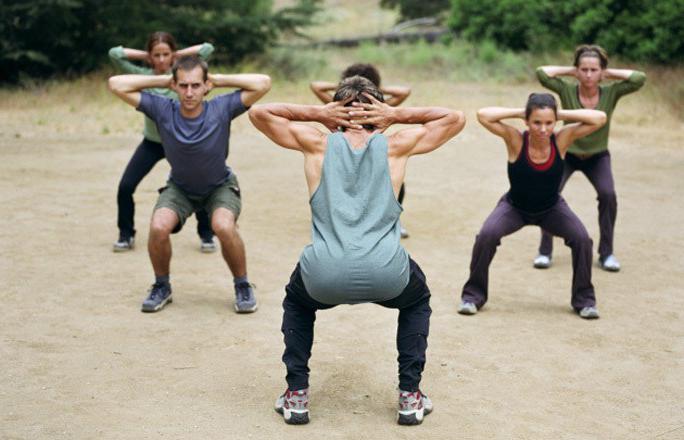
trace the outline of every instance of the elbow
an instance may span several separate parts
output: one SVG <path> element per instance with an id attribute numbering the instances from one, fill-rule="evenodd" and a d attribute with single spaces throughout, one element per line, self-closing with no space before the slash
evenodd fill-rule
<path id="1" fill-rule="evenodd" d="M 466 121 L 466 119 L 465 115 L 463 111 L 451 111 L 450 119 L 457 132 L 461 131 L 465 125 Z"/>
<path id="2" fill-rule="evenodd" d="M 601 111 L 598 111 L 599 115 L 597 117 L 597 124 L 598 126 L 602 126 L 606 124 L 607 120 L 607 116 L 605 112 Z"/>
<path id="3" fill-rule="evenodd" d="M 116 75 L 108 79 L 108 88 L 112 93 L 117 94 L 120 90 L 120 84 Z"/>
<path id="4" fill-rule="evenodd" d="M 488 120 L 487 116 L 487 112 L 486 108 L 482 108 L 484 109 L 479 109 L 477 112 L 477 118 L 478 122 L 483 123 L 487 121 Z"/>
<path id="5" fill-rule="evenodd" d="M 271 90 L 272 85 L 272 81 L 269 75 L 260 75 L 259 86 L 259 90 L 264 94 Z"/>
<path id="6" fill-rule="evenodd" d="M 267 112 L 266 105 L 262 104 L 260 105 L 255 105 L 250 108 L 248 112 L 249 117 L 251 122 L 258 128 L 261 122 L 265 119 Z"/>

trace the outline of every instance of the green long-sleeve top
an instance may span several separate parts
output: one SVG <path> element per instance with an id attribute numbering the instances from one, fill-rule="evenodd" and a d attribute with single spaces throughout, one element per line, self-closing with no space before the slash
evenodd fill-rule
<path id="1" fill-rule="evenodd" d="M 605 111 L 607 118 L 607 122 L 602 128 L 589 135 L 575 141 L 567 151 L 573 154 L 593 155 L 607 150 L 609 133 L 612 114 L 619 99 L 623 96 L 636 91 L 644 85 L 647 76 L 642 72 L 634 71 L 628 79 L 611 83 L 607 85 L 600 85 L 600 96 L 596 110 Z M 579 85 L 557 77 L 551 77 L 540 67 L 535 71 L 541 84 L 546 88 L 555 92 L 559 95 L 563 109 L 583 109 L 579 96 Z"/>
<path id="2" fill-rule="evenodd" d="M 118 46 L 110 49 L 109 54 L 110 58 L 115 66 L 122 71 L 126 73 L 133 74 L 154 75 L 155 74 L 152 68 L 140 66 L 128 60 L 125 55 L 123 46 Z M 161 139 L 154 121 L 145 116 L 144 121 L 144 126 L 143 135 L 147 139 L 161 144 Z M 167 88 L 151 88 L 145 90 L 148 92 L 178 100 L 178 96 L 175 92 Z M 214 50 L 214 45 L 204 42 L 198 53 L 199 57 L 206 60 L 210 57 Z"/>

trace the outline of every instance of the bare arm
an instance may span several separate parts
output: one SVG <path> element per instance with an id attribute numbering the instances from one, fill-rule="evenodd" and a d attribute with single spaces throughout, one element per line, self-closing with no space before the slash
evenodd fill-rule
<path id="1" fill-rule="evenodd" d="M 315 81 L 310 84 L 311 90 L 319 99 L 323 104 L 327 104 L 333 101 L 334 94 L 332 93 L 337 89 L 337 84 L 331 82 L 319 81 Z"/>
<path id="2" fill-rule="evenodd" d="M 602 74 L 602 79 L 615 80 L 626 80 L 630 78 L 630 77 L 635 71 L 631 69 L 616 69 L 610 68 L 604 70 Z"/>
<path id="3" fill-rule="evenodd" d="M 602 111 L 586 109 L 580 109 L 576 110 L 558 110 L 557 114 L 558 119 L 572 123 L 565 126 L 557 132 L 556 137 L 558 147 L 563 157 L 567 150 L 574 141 L 590 134 L 602 127 L 606 123 L 607 119 L 606 114 Z"/>
<path id="4" fill-rule="evenodd" d="M 172 75 L 118 75 L 109 78 L 108 84 L 111 91 L 125 102 L 136 108 L 139 106 L 141 97 L 140 93 L 142 89 L 151 88 L 168 88 L 171 83 Z"/>
<path id="5" fill-rule="evenodd" d="M 230 87 L 242 89 L 241 100 L 244 106 L 249 107 L 266 94 L 271 89 L 271 80 L 268 75 L 258 74 L 251 74 L 209 74 L 209 80 L 211 83 L 212 87 Z"/>
<path id="6" fill-rule="evenodd" d="M 549 65 L 547 66 L 541 66 L 540 69 L 544 71 L 549 77 L 565 76 L 569 76 L 576 77 L 576 68 L 573 66 L 557 66 Z"/>
<path id="7" fill-rule="evenodd" d="M 503 139 L 507 148 L 509 162 L 517 158 L 522 147 L 522 136 L 518 129 L 501 121 L 501 120 L 515 118 L 524 119 L 525 115 L 525 110 L 521 108 L 489 107 L 478 110 L 477 115 L 478 120 L 487 130 Z"/>
<path id="8" fill-rule="evenodd" d="M 194 45 L 183 49 L 177 50 L 175 53 L 175 57 L 178 58 L 185 56 L 187 56 L 198 55 L 203 46 L 202 44 L 197 44 L 199 45 Z"/>
<path id="9" fill-rule="evenodd" d="M 282 147 L 305 152 L 315 152 L 323 146 L 326 136 L 323 132 L 311 126 L 299 123 L 300 122 L 320 122 L 327 126 L 330 122 L 333 107 L 342 107 L 337 103 L 333 103 L 326 106 L 287 104 L 272 103 L 253 106 L 249 111 L 249 117 L 255 127 L 261 131 L 274 142 Z"/>
<path id="10" fill-rule="evenodd" d="M 461 131 L 465 124 L 465 117 L 463 112 L 441 107 L 392 107 L 375 99 L 372 95 L 364 94 L 371 100 L 371 104 L 359 103 L 354 103 L 355 110 L 350 113 L 352 123 L 374 125 L 379 131 L 383 131 L 391 125 L 396 124 L 414 124 L 419 126 L 401 130 L 388 137 L 392 154 L 399 156 L 407 156 L 427 153 L 436 149 Z"/>
<path id="11" fill-rule="evenodd" d="M 388 86 L 386 87 L 381 87 L 380 90 L 384 95 L 390 95 L 385 97 L 385 102 L 389 105 L 395 107 L 399 105 L 405 101 L 411 93 L 411 89 L 409 87 L 399 86 Z"/>
<path id="12" fill-rule="evenodd" d="M 147 51 L 137 49 L 127 48 L 123 48 L 123 52 L 126 58 L 130 60 L 144 61 L 148 61 L 148 57 L 149 55 Z"/>

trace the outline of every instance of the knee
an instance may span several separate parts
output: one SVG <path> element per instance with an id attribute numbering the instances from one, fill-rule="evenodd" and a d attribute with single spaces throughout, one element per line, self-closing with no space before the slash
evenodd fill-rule
<path id="1" fill-rule="evenodd" d="M 598 192 L 597 197 L 599 203 L 617 204 L 617 197 L 615 191 L 611 189 L 612 190 L 602 191 Z"/>
<path id="2" fill-rule="evenodd" d="M 500 237 L 498 233 L 491 228 L 483 228 L 478 234 L 476 238 L 476 246 L 493 247 L 497 247 L 500 243 Z"/>
<path id="3" fill-rule="evenodd" d="M 173 230 L 175 224 L 166 218 L 158 217 L 154 216 L 150 224 L 150 238 L 153 239 L 167 238 Z"/>
<path id="4" fill-rule="evenodd" d="M 220 237 L 229 237 L 233 236 L 236 232 L 237 225 L 233 219 L 227 218 L 220 219 L 214 219 L 212 222 L 212 228 L 215 234 Z"/>
<path id="5" fill-rule="evenodd" d="M 583 229 L 577 231 L 565 240 L 567 245 L 571 247 L 583 248 L 587 248 L 591 249 L 593 245 L 593 242 L 586 229 L 582 228 Z"/>
<path id="6" fill-rule="evenodd" d="M 119 183 L 118 190 L 118 194 L 121 195 L 131 195 L 134 193 L 137 186 L 137 183 L 129 180 L 127 179 L 122 179 Z"/>

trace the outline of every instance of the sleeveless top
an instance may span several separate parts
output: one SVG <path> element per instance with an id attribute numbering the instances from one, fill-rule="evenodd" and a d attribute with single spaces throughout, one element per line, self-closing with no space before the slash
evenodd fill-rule
<path id="1" fill-rule="evenodd" d="M 354 150 L 340 131 L 328 136 L 320 183 L 310 200 L 312 215 L 312 243 L 305 248 L 300 258 L 300 268 L 304 284 L 311 297 L 324 304 L 350 304 L 388 300 L 398 296 L 409 283 L 409 256 L 400 243 L 399 217 L 403 210 L 395 197 L 391 182 L 387 155 L 388 149 L 386 136 L 377 133 L 369 138 L 365 147 Z"/>
<path id="2" fill-rule="evenodd" d="M 529 134 L 526 130 L 523 134 L 523 145 L 518 157 L 513 163 L 508 162 L 508 175 L 510 186 L 507 196 L 508 201 L 516 208 L 529 213 L 538 213 L 553 207 L 559 199 L 559 191 L 564 168 L 563 160 L 556 144 L 555 133 L 550 138 L 551 150 L 548 160 L 542 164 L 533 163 L 529 155 Z"/>

